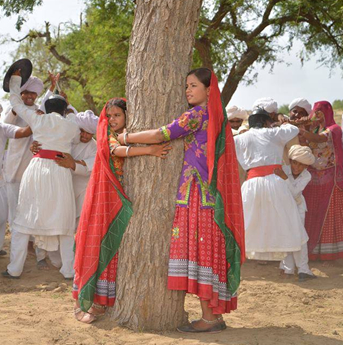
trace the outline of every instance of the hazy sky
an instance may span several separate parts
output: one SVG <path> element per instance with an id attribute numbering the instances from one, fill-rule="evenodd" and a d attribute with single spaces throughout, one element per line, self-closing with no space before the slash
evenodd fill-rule
<path id="1" fill-rule="evenodd" d="M 277 101 L 279 105 L 290 103 L 292 99 L 300 97 L 306 98 L 311 102 L 322 100 L 327 100 L 332 102 L 336 99 L 343 99 L 341 78 L 342 74 L 341 70 L 337 69 L 333 71 L 331 78 L 329 76 L 330 72 L 327 68 L 318 66 L 315 61 L 315 57 L 310 61 L 305 63 L 302 67 L 296 56 L 297 49 L 294 49 L 290 54 L 286 53 L 282 56 L 284 61 L 293 65 L 289 66 L 285 64 L 276 64 L 272 74 L 269 73 L 269 69 L 259 70 L 259 75 L 257 83 L 249 86 L 240 85 L 229 105 L 235 105 L 250 109 L 255 99 L 262 97 L 272 97 Z M 80 13 L 84 8 L 84 2 L 80 0 L 44 0 L 42 6 L 36 8 L 29 18 L 27 22 L 23 27 L 20 33 L 16 32 L 15 26 L 16 18 L 1 18 L 0 23 L 0 34 L 7 37 L 20 38 L 26 35 L 30 29 L 37 29 L 43 26 L 45 21 L 49 22 L 53 25 L 57 25 L 61 22 L 72 21 L 77 24 L 80 19 Z M 11 61 L 10 52 L 15 50 L 16 43 L 2 45 L 0 51 L 0 66 Z M 1 99 L 4 94 L 1 86 L 0 95 Z M 2 86 L 2 79 L 0 83 Z"/>

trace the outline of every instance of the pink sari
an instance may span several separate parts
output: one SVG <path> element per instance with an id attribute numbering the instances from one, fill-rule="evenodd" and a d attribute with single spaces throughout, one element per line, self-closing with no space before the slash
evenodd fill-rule
<path id="1" fill-rule="evenodd" d="M 308 169 L 311 174 L 312 179 L 304 191 L 304 196 L 306 200 L 308 211 L 306 215 L 305 226 L 309 236 L 308 246 L 310 260 L 314 260 L 318 259 L 325 260 L 334 260 L 343 257 L 343 214 L 342 210 L 343 204 L 343 161 L 342 132 L 341 128 L 335 123 L 333 111 L 331 104 L 325 101 L 315 103 L 311 116 L 313 118 L 316 112 L 321 111 L 324 115 L 324 120 L 321 125 L 329 131 L 332 138 L 334 159 L 334 165 L 326 169 L 318 170 L 312 167 Z M 317 160 L 321 153 L 316 156 Z"/>

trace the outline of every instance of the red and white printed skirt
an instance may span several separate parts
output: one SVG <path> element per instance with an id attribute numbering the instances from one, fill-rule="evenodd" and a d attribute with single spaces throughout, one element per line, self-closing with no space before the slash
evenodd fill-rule
<path id="1" fill-rule="evenodd" d="M 102 273 L 99 278 L 96 282 L 95 293 L 93 299 L 93 303 L 98 304 L 109 307 L 113 307 L 115 302 L 116 296 L 116 275 L 118 264 L 118 252 L 116 254 Z M 73 293 L 72 291 L 73 298 L 77 300 L 79 291 L 78 284 L 78 279 L 75 275 L 73 285 Z"/>
<path id="2" fill-rule="evenodd" d="M 213 309 L 213 314 L 221 314 L 228 313 L 233 310 L 237 309 L 237 296 L 230 294 L 227 288 L 227 276 L 228 264 L 226 260 L 225 239 L 220 229 L 214 220 L 214 208 L 201 208 L 201 203 L 199 189 L 193 181 L 190 192 L 188 207 L 183 207 L 177 206 L 172 231 L 168 276 L 168 289 L 173 290 L 184 290 L 188 293 L 196 294 L 202 300 L 209 301 L 209 307 Z"/>

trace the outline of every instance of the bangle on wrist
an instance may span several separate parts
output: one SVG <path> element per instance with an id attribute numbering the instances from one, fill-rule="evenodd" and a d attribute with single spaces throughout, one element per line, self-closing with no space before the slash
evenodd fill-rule
<path id="1" fill-rule="evenodd" d="M 123 140 L 125 145 L 128 146 L 129 145 L 127 141 L 128 135 L 130 133 L 126 132 L 124 134 Z"/>
<path id="2" fill-rule="evenodd" d="M 126 157 L 129 157 L 129 151 L 131 147 L 131 145 L 128 145 L 126 149 Z"/>

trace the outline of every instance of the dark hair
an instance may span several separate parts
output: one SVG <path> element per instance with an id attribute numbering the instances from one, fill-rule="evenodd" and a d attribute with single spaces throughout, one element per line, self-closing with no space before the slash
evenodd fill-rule
<path id="1" fill-rule="evenodd" d="M 265 114 L 257 114 L 253 115 L 250 115 L 248 119 L 249 127 L 252 128 L 265 128 L 269 121 L 271 123 L 273 122 L 270 116 Z"/>
<path id="2" fill-rule="evenodd" d="M 58 113 L 63 116 L 64 115 L 68 105 L 65 99 L 61 96 L 57 95 L 53 95 L 46 101 L 44 105 L 45 105 L 46 113 L 48 114 L 54 112 Z"/>
<path id="3" fill-rule="evenodd" d="M 124 99 L 118 98 L 114 98 L 109 100 L 106 106 L 106 110 L 107 110 L 114 106 L 118 107 L 122 109 L 125 115 L 126 115 L 127 106 L 126 105 L 126 101 Z"/>
<path id="4" fill-rule="evenodd" d="M 198 68 L 190 71 L 187 75 L 187 77 L 191 75 L 195 75 L 198 78 L 201 83 L 205 85 L 205 87 L 209 87 L 210 85 L 211 79 L 211 75 L 212 73 L 210 69 L 206 68 Z"/>

